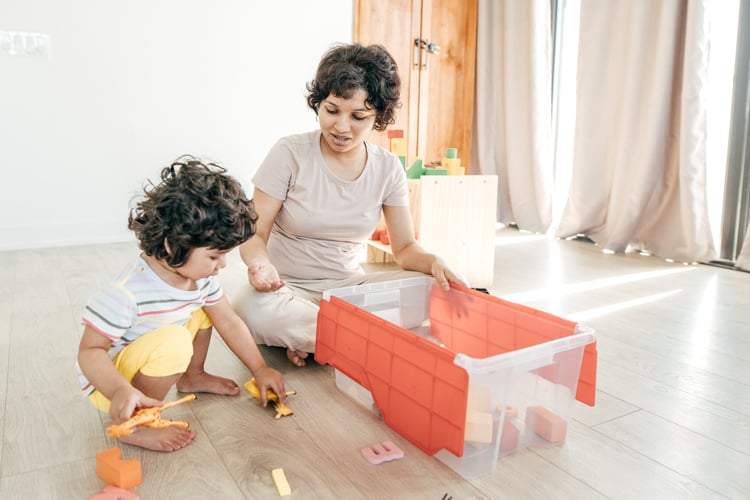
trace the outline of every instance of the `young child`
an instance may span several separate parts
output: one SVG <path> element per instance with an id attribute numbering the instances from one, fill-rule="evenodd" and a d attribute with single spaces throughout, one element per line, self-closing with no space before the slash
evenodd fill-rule
<path id="1" fill-rule="evenodd" d="M 83 320 L 85 327 L 79 348 L 78 363 L 82 389 L 96 407 L 107 413 L 116 424 L 130 418 L 137 408 L 160 406 L 173 384 L 180 392 L 206 392 L 236 396 L 241 389 L 234 381 L 206 373 L 204 367 L 213 325 L 229 348 L 244 364 L 255 378 L 265 406 L 267 389 L 271 389 L 284 401 L 285 389 L 281 373 L 266 365 L 247 326 L 232 309 L 219 284 L 218 273 L 226 264 L 226 254 L 253 235 L 257 218 L 252 201 L 247 199 L 239 183 L 228 175 L 222 167 L 186 155 L 161 171 L 161 183 L 146 185 L 143 197 L 129 216 L 128 227 L 135 232 L 142 252 L 113 282 L 92 297 L 85 309 Z M 134 433 L 119 438 L 121 442 L 157 451 L 173 451 L 188 445 L 196 435 L 193 430 L 170 427 L 159 429 L 136 427 Z"/>

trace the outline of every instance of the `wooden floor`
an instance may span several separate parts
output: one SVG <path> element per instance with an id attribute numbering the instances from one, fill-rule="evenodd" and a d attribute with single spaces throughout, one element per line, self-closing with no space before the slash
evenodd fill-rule
<path id="1" fill-rule="evenodd" d="M 639 255 L 606 255 L 590 243 L 543 238 L 506 229 L 498 231 L 493 294 L 578 321 L 596 329 L 599 355 L 597 407 L 576 406 L 565 443 L 553 448 L 528 448 L 500 459 L 494 473 L 468 482 L 436 459 L 425 455 L 336 388 L 332 367 L 316 365 L 294 369 L 279 350 L 263 349 L 269 363 L 284 372 L 287 387 L 299 392 L 288 401 L 295 414 L 280 420 L 244 392 L 238 398 L 201 395 L 198 400 L 169 410 L 164 417 L 188 420 L 199 435 L 190 447 L 168 455 L 121 445 L 124 457 L 142 462 L 143 483 L 134 490 L 144 499 L 276 499 L 270 470 L 283 467 L 293 492 L 289 498 L 458 499 L 588 499 L 611 498 L 631 499 L 750 498 L 750 274 L 703 265 L 687 266 Z M 0 252 L 0 426 L 0 499 L 86 499 L 106 486 L 95 474 L 95 455 L 119 443 L 104 436 L 107 419 L 80 397 L 74 370 L 82 309 L 91 292 L 108 281 L 138 252 L 133 243 L 82 247 Z M 217 338 L 209 351 L 208 369 L 242 383 L 251 377 Z M 391 438 L 406 451 L 404 459 L 376 466 L 368 464 L 358 452 L 363 446 Z M 234 253 L 230 266 L 221 273 L 228 294 L 244 284 L 244 271 Z"/>

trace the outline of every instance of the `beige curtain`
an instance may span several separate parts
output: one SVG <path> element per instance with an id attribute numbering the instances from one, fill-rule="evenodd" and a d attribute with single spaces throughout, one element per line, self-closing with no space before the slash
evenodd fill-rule
<path id="1" fill-rule="evenodd" d="M 749 271 L 750 271 L 750 227 L 748 227 L 748 230 L 745 236 L 743 246 L 740 254 L 737 258 L 735 264 L 736 267 Z"/>
<path id="2" fill-rule="evenodd" d="M 581 0 L 576 122 L 573 165 L 569 198 L 556 232 L 562 238 L 584 233 L 602 247 L 615 251 L 636 249 L 684 262 L 707 261 L 715 258 L 708 218 L 706 190 L 706 117 L 703 90 L 707 68 L 707 48 L 705 2 L 676 0 Z"/>
<path id="3" fill-rule="evenodd" d="M 552 154 L 550 97 L 551 93 L 551 12 L 549 0 L 478 0 L 478 27 L 476 95 L 475 106 L 471 172 L 477 174 L 498 174 L 498 222 L 517 224 L 520 228 L 534 232 L 545 232 L 552 222 Z"/>

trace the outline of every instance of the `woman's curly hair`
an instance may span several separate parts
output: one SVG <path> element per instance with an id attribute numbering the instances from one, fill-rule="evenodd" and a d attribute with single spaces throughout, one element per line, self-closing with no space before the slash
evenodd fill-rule
<path id="1" fill-rule="evenodd" d="M 252 200 L 247 198 L 239 182 L 227 174 L 224 168 L 214 163 L 207 163 L 186 154 L 161 171 L 161 181 L 157 186 L 149 181 L 144 188 L 144 195 L 131 212 L 128 219 L 128 227 L 135 232 L 140 248 L 148 255 L 164 261 L 172 267 L 179 267 L 185 264 L 194 248 L 205 247 L 221 250 L 229 250 L 244 242 L 254 234 L 257 217 Z"/>
<path id="2" fill-rule="evenodd" d="M 396 62 L 383 46 L 377 45 L 346 44 L 333 47 L 324 55 L 319 64 L 315 78 L 307 84 L 307 105 L 318 115 L 320 103 L 330 95 L 347 99 L 358 89 L 367 91 L 366 105 L 376 111 L 374 130 L 382 131 L 395 122 L 395 111 L 400 105 L 400 87 L 401 83 Z"/>

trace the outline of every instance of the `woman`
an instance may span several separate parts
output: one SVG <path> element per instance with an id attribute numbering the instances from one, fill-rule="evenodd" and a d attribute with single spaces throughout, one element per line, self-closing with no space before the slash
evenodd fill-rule
<path id="1" fill-rule="evenodd" d="M 258 343 L 286 347 L 289 360 L 297 366 L 305 366 L 305 360 L 314 350 L 318 305 L 324 290 L 373 282 L 402 279 L 424 273 L 433 275 L 442 287 L 449 288 L 449 281 L 464 284 L 442 259 L 422 249 L 415 240 L 409 209 L 407 181 L 398 157 L 383 148 L 364 142 L 371 130 L 383 130 L 395 121 L 394 114 L 399 104 L 400 82 L 395 61 L 382 46 L 348 44 L 333 47 L 321 60 L 314 80 L 307 85 L 307 104 L 318 116 L 319 130 L 283 138 L 274 145 L 253 178 L 255 207 L 259 217 L 255 235 L 239 248 L 248 270 L 250 285 L 235 301 L 234 307 L 248 324 Z M 395 261 L 404 270 L 365 274 L 360 264 L 362 244 L 376 228 L 382 211 L 385 220 Z"/>

